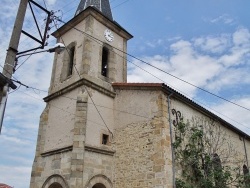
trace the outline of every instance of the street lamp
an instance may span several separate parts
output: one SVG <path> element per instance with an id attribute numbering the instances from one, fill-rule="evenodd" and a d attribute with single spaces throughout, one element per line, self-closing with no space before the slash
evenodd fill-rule
<path id="1" fill-rule="evenodd" d="M 10 86 L 12 89 L 16 89 L 17 87 L 12 81 L 12 80 L 8 78 L 4 75 L 1 72 L 0 74 L 0 86 L 3 87 L 2 100 L 1 99 L 0 112 L 0 133 L 1 135 L 1 130 L 4 116 L 7 100 L 7 96 L 9 88 Z M 16 62 L 18 59 L 19 58 L 25 56 L 36 54 L 44 52 L 48 52 L 51 53 L 55 52 L 59 54 L 65 49 L 65 45 L 61 43 L 57 43 L 54 47 L 49 49 L 35 52 L 23 54 L 19 56 L 16 57 Z"/>
<path id="2" fill-rule="evenodd" d="M 65 49 L 65 45 L 61 43 L 57 43 L 54 47 L 49 49 L 35 52 L 29 53 L 24 54 L 16 57 L 16 60 L 21 57 L 35 54 L 46 52 L 52 53 L 55 52 L 59 54 Z"/>

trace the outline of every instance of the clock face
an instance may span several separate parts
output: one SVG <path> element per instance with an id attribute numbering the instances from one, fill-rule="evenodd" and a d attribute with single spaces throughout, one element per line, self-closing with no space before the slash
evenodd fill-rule
<path id="1" fill-rule="evenodd" d="M 104 35 L 106 39 L 108 42 L 112 42 L 114 38 L 113 34 L 112 33 L 109 29 L 107 29 L 104 31 Z"/>

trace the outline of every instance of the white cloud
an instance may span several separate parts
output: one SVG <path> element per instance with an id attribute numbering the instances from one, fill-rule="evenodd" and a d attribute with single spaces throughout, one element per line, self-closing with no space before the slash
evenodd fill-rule
<path id="1" fill-rule="evenodd" d="M 231 34 L 222 34 L 219 36 L 208 36 L 195 38 L 189 41 L 185 40 L 179 40 L 173 43 L 170 47 L 170 52 L 168 56 L 158 55 L 146 57 L 141 57 L 144 61 L 182 79 L 191 83 L 199 87 L 204 88 L 214 93 L 218 93 L 223 90 L 225 91 L 228 89 L 237 90 L 243 84 L 250 85 L 249 68 L 250 43 L 249 34 L 249 30 L 245 28 L 240 28 Z M 129 64 L 128 79 L 129 82 L 163 82 L 190 98 L 195 99 L 198 89 L 187 84 L 177 79 L 136 60 L 132 62 L 141 68 Z M 250 128 L 244 123 L 250 121 L 250 117 L 248 115 L 249 111 L 224 101 L 223 101 L 212 106 L 210 110 L 233 125 L 250 134 Z M 234 99 L 229 99 L 238 104 L 250 108 L 250 96 L 230 96 Z M 148 72 L 141 70 L 140 68 L 144 69 Z"/>
<path id="2" fill-rule="evenodd" d="M 248 84 L 250 83 L 249 70 L 244 68 L 232 69 L 234 68 L 230 68 L 226 69 L 222 69 L 220 73 L 221 74 L 217 74 L 212 81 L 207 84 L 206 88 L 211 91 L 216 92 L 220 91 L 223 87 L 224 90 L 229 87 L 233 88 L 231 89 L 236 89 L 239 87 L 239 83 L 242 84 Z"/>
<path id="3" fill-rule="evenodd" d="M 15 3 L 12 1 L 6 0 L 2 0 L 1 2 L 3 6 L 2 7 L 0 13 L 0 17 L 1 23 L 6 23 L 11 20 L 16 16 L 15 14 L 18 6 L 19 4 L 20 3 Z"/>
<path id="4" fill-rule="evenodd" d="M 233 35 L 233 40 L 234 44 L 238 46 L 241 45 L 247 45 L 249 46 L 250 37 L 250 33 L 248 29 L 244 28 L 239 28 Z"/>
<path id="5" fill-rule="evenodd" d="M 49 4 L 47 5 L 54 5 L 56 2 L 56 0 L 47 0 L 45 1 Z"/>
<path id="6" fill-rule="evenodd" d="M 164 41 L 172 43 L 170 51 L 168 55 L 143 56 L 142 59 L 157 67 L 192 83 L 200 87 L 219 92 L 222 88 L 229 87 L 235 87 L 236 83 L 250 83 L 247 68 L 234 66 L 245 65 L 248 63 L 245 57 L 249 56 L 249 30 L 243 27 L 241 27 L 232 34 L 212 35 L 195 38 L 192 40 L 182 40 L 181 36 L 174 37 L 169 39 L 159 39 L 152 41 L 148 41 L 148 45 L 156 49 L 160 46 L 167 49 Z M 47 93 L 34 93 L 33 90 L 26 89 L 22 86 L 20 90 L 9 95 L 2 133 L 0 136 L 0 151 L 1 155 L 0 166 L 0 181 L 14 186 L 20 188 L 24 188 L 29 187 L 29 183 L 31 168 L 35 151 L 37 131 L 39 124 L 39 117 L 45 105 L 41 100 L 34 99 L 33 97 L 42 99 Z M 49 85 L 53 55 L 38 54 L 33 56 L 16 72 L 14 76 L 23 83 L 40 89 L 47 90 Z M 138 65 L 152 74 L 160 78 L 160 80 L 130 64 L 129 67 L 128 80 L 131 82 L 164 82 L 181 92 L 189 97 L 195 97 L 197 89 L 174 78 L 162 72 L 160 72 L 138 61 L 133 61 Z M 13 25 L 13 18 L 16 16 L 15 11 L 18 4 L 8 0 L 3 0 L 0 15 L 0 23 L 4 25 Z M 217 110 L 236 120 L 241 117 L 240 122 L 249 122 L 249 117 L 247 113 L 231 106 L 227 102 L 212 106 Z M 1 44 L 0 57 L 5 57 L 6 52 L 5 50 L 9 40 L 12 27 L 0 27 Z M 234 20 L 227 15 L 223 15 L 210 21 L 212 23 L 234 24 Z M 234 99 L 235 102 L 249 107 L 250 99 L 248 96 L 241 99 Z M 20 48 L 25 47 L 35 47 L 24 36 L 20 43 Z M 46 5 L 51 6 L 63 1 L 50 0 L 46 0 Z M 29 31 L 33 31 L 32 22 L 28 22 L 24 25 Z M 146 45 L 137 45 L 133 48 L 144 51 Z M 166 18 L 167 22 L 172 22 L 171 18 Z M 43 5 L 43 1 L 39 0 L 40 4 Z M 4 64 L 2 58 L 0 63 Z M 20 59 L 20 62 L 25 59 Z M 140 41 L 147 41 L 143 39 Z M 25 91 L 28 95 L 24 94 Z"/>
<path id="7" fill-rule="evenodd" d="M 229 51 L 224 55 L 220 57 L 218 61 L 222 64 L 227 67 L 248 63 L 247 58 L 248 56 L 249 58 L 250 50 L 250 32 L 248 29 L 244 28 L 240 28 L 234 32 L 232 36 L 232 41 L 233 45 Z"/>
<path id="8" fill-rule="evenodd" d="M 249 64 L 248 58 L 250 54 L 250 49 L 249 30 L 245 28 L 239 28 L 232 34 L 222 34 L 219 36 L 208 36 L 195 38 L 189 41 L 185 40 L 179 40 L 171 44 L 169 56 L 163 56 L 159 55 L 151 57 L 142 57 L 143 60 L 165 71 L 199 87 L 208 89 L 214 92 L 218 92 L 223 88 L 234 88 L 239 82 L 242 84 L 249 84 L 250 81 L 247 68 L 241 68 L 236 66 Z M 158 79 L 147 73 L 135 66 L 131 65 L 129 71 L 128 81 L 135 82 L 160 82 L 164 81 L 166 83 L 185 94 L 191 97 L 196 96 L 197 88 L 191 86 L 160 71 L 150 67 L 138 61 L 133 61 L 138 65 L 152 74 L 157 75 Z M 241 39 L 245 37 L 245 41 Z"/>
<path id="9" fill-rule="evenodd" d="M 221 35 L 223 36 L 215 37 L 210 36 L 206 37 L 200 37 L 195 39 L 194 41 L 194 45 L 202 50 L 206 52 L 216 53 L 220 53 L 224 52 L 229 45 L 229 39 L 228 35 Z"/>
<path id="10" fill-rule="evenodd" d="M 31 167 L 25 166 L 14 166 L 4 165 L 0 165 L 0 172 L 1 176 L 0 177 L 0 182 L 3 182 L 9 185 L 14 187 L 21 188 L 29 187 L 29 182 L 31 171 Z M 27 181 L 23 181 L 27 179 L 29 180 Z M 16 173 L 13 173 L 14 172 Z"/>
<path id="11" fill-rule="evenodd" d="M 234 23 L 234 19 L 229 16 L 230 15 L 224 14 L 216 18 L 209 20 L 210 23 L 220 23 L 229 24 L 233 24 Z"/>
<path id="12" fill-rule="evenodd" d="M 250 121 L 249 111 L 246 110 L 242 108 L 236 106 L 232 104 L 227 102 L 224 102 L 216 105 L 214 105 L 211 107 L 217 111 L 213 113 L 215 113 L 223 119 L 242 130 L 250 135 L 250 127 L 248 123 L 246 123 Z M 249 109 L 250 109 L 250 96 L 239 96 L 242 98 L 235 99 L 231 101 L 235 103 L 236 103 Z M 239 121 L 234 121 L 237 120 Z"/>

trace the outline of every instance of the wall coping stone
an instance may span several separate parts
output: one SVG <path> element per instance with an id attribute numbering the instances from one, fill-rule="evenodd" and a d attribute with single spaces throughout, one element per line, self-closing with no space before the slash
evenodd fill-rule
<path id="1" fill-rule="evenodd" d="M 114 155 L 116 151 L 108 149 L 104 148 L 106 149 L 103 148 L 95 147 L 89 145 L 85 145 L 85 149 L 86 151 L 98 153 L 106 155 L 114 156 Z"/>
<path id="2" fill-rule="evenodd" d="M 48 156 L 57 154 L 66 152 L 71 151 L 72 151 L 73 147 L 73 145 L 69 146 L 61 148 L 54 150 L 48 151 L 41 153 L 42 158 L 43 157 L 47 157 Z"/>

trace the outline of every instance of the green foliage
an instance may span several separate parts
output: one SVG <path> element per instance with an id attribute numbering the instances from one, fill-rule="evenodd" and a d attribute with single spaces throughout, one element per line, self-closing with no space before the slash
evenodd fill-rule
<path id="1" fill-rule="evenodd" d="M 222 165 L 220 158 L 221 153 L 216 153 L 220 151 L 217 151 L 213 153 L 211 148 L 213 144 L 209 138 L 208 140 L 207 134 L 213 134 L 213 130 L 205 131 L 203 125 L 190 124 L 190 122 L 184 123 L 182 118 L 181 121 L 176 125 L 175 130 L 175 141 L 173 144 L 175 152 L 175 163 L 181 171 L 181 176 L 176 177 L 176 188 L 225 188 L 233 186 L 236 187 L 249 187 L 244 182 L 244 177 L 241 173 L 239 168 L 233 168 L 229 166 Z M 225 138 L 220 140 L 225 140 Z"/>

